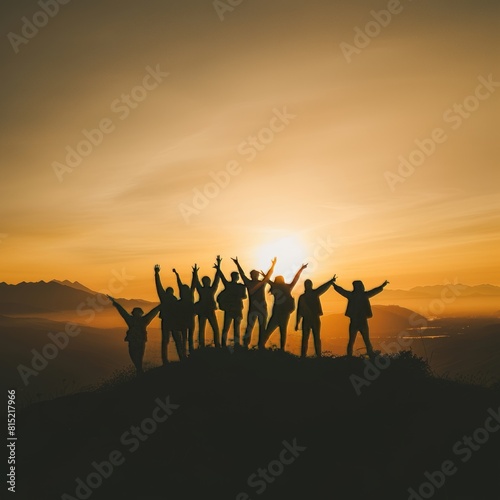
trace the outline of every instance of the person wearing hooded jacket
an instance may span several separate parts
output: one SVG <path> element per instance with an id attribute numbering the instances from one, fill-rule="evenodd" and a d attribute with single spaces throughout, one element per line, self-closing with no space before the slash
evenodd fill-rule
<path id="1" fill-rule="evenodd" d="M 350 318 L 349 333 L 349 339 L 347 349 L 347 355 L 352 356 L 354 343 L 358 332 L 360 332 L 366 347 L 368 354 L 372 359 L 375 355 L 369 336 L 369 330 L 368 321 L 373 315 L 369 299 L 379 293 L 383 291 L 384 287 L 389 283 L 387 280 L 380 286 L 367 291 L 365 289 L 363 282 L 356 279 L 353 283 L 353 291 L 348 291 L 334 283 L 332 284 L 336 292 L 348 299 L 345 315 Z"/>

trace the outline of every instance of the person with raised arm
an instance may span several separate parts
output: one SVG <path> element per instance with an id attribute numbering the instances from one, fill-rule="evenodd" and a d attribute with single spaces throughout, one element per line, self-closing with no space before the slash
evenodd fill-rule
<path id="1" fill-rule="evenodd" d="M 354 343 L 358 332 L 360 332 L 364 341 L 369 357 L 374 359 L 375 355 L 369 336 L 369 330 L 368 321 L 373 315 L 369 299 L 377 294 L 382 292 L 385 286 L 390 283 L 386 280 L 381 286 L 366 291 L 363 282 L 356 279 L 353 283 L 353 291 L 348 291 L 334 283 L 333 286 L 337 293 L 348 299 L 345 315 L 350 318 L 349 333 L 349 339 L 347 349 L 347 355 L 352 357 Z"/>
<path id="2" fill-rule="evenodd" d="M 232 259 L 236 265 L 240 275 L 247 290 L 249 299 L 249 308 L 247 316 L 247 324 L 243 339 L 243 347 L 248 348 L 251 341 L 252 332 L 256 321 L 258 321 L 259 329 L 259 338 L 264 337 L 268 315 L 267 304 L 265 297 L 265 286 L 269 281 L 274 269 L 277 259 L 275 258 L 271 261 L 272 263 L 270 268 L 263 278 L 259 279 L 260 275 L 259 271 L 255 270 L 250 271 L 250 280 L 245 274 L 239 262 L 237 257 Z"/>
<path id="3" fill-rule="evenodd" d="M 280 347 L 283 352 L 286 346 L 287 328 L 290 316 L 295 308 L 295 303 L 291 294 L 293 289 L 298 281 L 302 271 L 308 266 L 304 263 L 298 271 L 290 284 L 285 283 L 284 276 L 277 276 L 274 281 L 268 280 L 271 287 L 269 292 L 274 296 L 274 302 L 271 317 L 269 321 L 263 338 L 259 338 L 259 348 L 264 349 L 269 338 L 276 328 L 279 328 L 280 334 Z"/>
<path id="4" fill-rule="evenodd" d="M 128 342 L 130 357 L 135 367 L 138 376 L 143 375 L 143 360 L 145 349 L 145 345 L 147 341 L 147 327 L 160 310 L 160 305 L 155 307 L 145 315 L 141 307 L 136 307 L 129 313 L 112 297 L 107 295 L 118 312 L 122 316 L 128 327 L 124 341 Z"/>
<path id="5" fill-rule="evenodd" d="M 320 318 L 323 314 L 321 303 L 320 296 L 326 292 L 331 285 L 333 285 L 336 279 L 336 274 L 332 279 L 315 289 L 313 287 L 313 282 L 309 279 L 305 280 L 304 285 L 305 292 L 299 297 L 297 307 L 295 331 L 297 331 L 302 320 L 302 334 L 301 357 L 305 358 L 307 354 L 308 342 L 312 330 L 316 357 L 321 357 L 321 341 L 320 337 L 321 323 Z"/>
<path id="6" fill-rule="evenodd" d="M 173 287 L 163 288 L 160 277 L 160 267 L 157 263 L 154 268 L 155 274 L 155 283 L 158 296 L 160 300 L 160 313 L 162 338 L 161 345 L 161 353 L 162 361 L 164 365 L 168 363 L 168 347 L 171 334 L 174 340 L 179 360 L 185 359 L 185 348 L 183 347 L 181 335 L 179 327 L 179 300 L 175 297 Z"/>
<path id="7" fill-rule="evenodd" d="M 234 344 L 235 348 L 240 347 L 240 329 L 242 317 L 243 301 L 246 297 L 246 293 L 245 286 L 238 282 L 239 278 L 238 272 L 231 272 L 231 281 L 228 281 L 221 270 L 221 260 L 220 258 L 214 266 L 224 285 L 224 290 L 220 292 L 217 298 L 219 307 L 224 313 L 224 319 L 221 343 L 222 347 L 226 347 L 227 337 L 231 324 L 233 322 L 234 338 Z"/>
<path id="8" fill-rule="evenodd" d="M 195 280 L 194 276 L 197 271 L 196 263 L 193 268 L 192 275 L 191 286 L 184 284 L 175 268 L 172 270 L 176 277 L 179 291 L 179 315 L 178 317 L 184 351 L 186 354 L 187 350 L 187 346 L 189 346 L 189 353 L 194 352 L 194 337 L 195 319 L 194 296 L 195 285 L 194 284 Z"/>
<path id="9" fill-rule="evenodd" d="M 215 276 L 212 283 L 208 275 L 201 278 L 201 284 L 198 275 L 198 268 L 194 267 L 194 284 L 199 296 L 199 301 L 195 304 L 195 308 L 198 315 L 198 320 L 199 330 L 198 334 L 199 340 L 199 348 L 205 347 L 205 330 L 207 319 L 212 329 L 215 347 L 220 347 L 220 335 L 219 328 L 215 312 L 217 307 L 215 296 L 220 280 L 220 274 L 216 271 Z M 220 264 L 221 258 L 217 256 L 215 265 Z"/>

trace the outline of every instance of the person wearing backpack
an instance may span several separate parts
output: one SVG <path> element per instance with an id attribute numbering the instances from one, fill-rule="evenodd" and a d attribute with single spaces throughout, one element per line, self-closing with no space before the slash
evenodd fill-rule
<path id="1" fill-rule="evenodd" d="M 201 284 L 198 275 L 198 268 L 194 267 L 194 280 L 195 288 L 199 296 L 199 300 L 195 305 L 195 309 L 198 316 L 198 327 L 199 348 L 205 347 L 205 330 L 207 319 L 213 331 L 214 341 L 215 347 L 220 347 L 220 335 L 219 328 L 215 312 L 217 307 L 215 296 L 220 280 L 220 275 L 217 271 L 212 283 L 208 275 L 201 278 Z M 220 255 L 215 262 L 220 263 Z"/>
<path id="2" fill-rule="evenodd" d="M 315 351 L 317 357 L 321 357 L 321 341 L 320 336 L 321 322 L 320 318 L 323 314 L 320 298 L 336 280 L 336 275 L 332 279 L 315 289 L 313 287 L 313 282 L 309 279 L 305 280 L 304 285 L 305 292 L 298 299 L 295 331 L 297 331 L 302 321 L 302 334 L 301 357 L 305 358 L 307 354 L 308 343 L 311 330 L 313 335 Z"/>
<path id="3" fill-rule="evenodd" d="M 228 281 L 221 270 L 221 258 L 214 266 L 225 287 L 223 291 L 218 295 L 217 300 L 219 307 L 224 313 L 224 319 L 221 343 L 222 347 L 226 347 L 227 337 L 231 324 L 233 324 L 234 336 L 234 347 L 240 347 L 240 330 L 242 318 L 243 301 L 246 297 L 246 290 L 244 285 L 238 282 L 239 278 L 239 272 L 231 272 L 231 281 Z"/>
<path id="4" fill-rule="evenodd" d="M 356 279 L 353 283 L 353 291 L 348 291 L 334 283 L 333 286 L 336 292 L 348 299 L 345 315 L 350 318 L 349 333 L 349 339 L 347 349 L 347 355 L 352 357 L 354 343 L 358 332 L 360 332 L 364 341 L 369 357 L 374 359 L 375 353 L 369 338 L 369 332 L 368 319 L 373 316 L 369 299 L 375 295 L 382 292 L 385 287 L 389 282 L 387 280 L 378 287 L 366 291 L 363 282 Z"/>
<path id="5" fill-rule="evenodd" d="M 252 332 L 255 322 L 258 321 L 259 329 L 259 339 L 263 336 L 265 331 L 268 315 L 265 293 L 265 286 L 273 273 L 277 259 L 275 257 L 271 262 L 271 267 L 265 275 L 263 279 L 259 279 L 260 273 L 256 270 L 250 271 L 250 279 L 246 276 L 239 262 L 237 257 L 232 259 L 236 265 L 241 276 L 248 293 L 249 301 L 249 308 L 247 318 L 247 324 L 243 339 L 243 347 L 247 349 L 250 345 Z"/>
<path id="6" fill-rule="evenodd" d="M 143 360 L 145 349 L 145 345 L 147 341 L 147 327 L 160 310 L 160 305 L 156 306 L 145 315 L 141 307 L 136 307 L 129 313 L 112 297 L 107 295 L 118 312 L 122 316 L 128 327 L 124 341 L 128 342 L 130 357 L 136 369 L 137 376 L 143 375 Z"/>
<path id="7" fill-rule="evenodd" d="M 269 338 L 276 328 L 279 328 L 280 334 L 280 348 L 283 352 L 285 350 L 287 334 L 287 328 L 290 316 L 295 308 L 295 303 L 291 293 L 299 278 L 302 272 L 308 266 L 304 263 L 298 271 L 290 284 L 286 283 L 283 276 L 277 276 L 274 281 L 268 280 L 271 287 L 269 291 L 274 297 L 273 307 L 271 317 L 269 321 L 263 338 L 259 339 L 259 348 L 264 349 Z"/>

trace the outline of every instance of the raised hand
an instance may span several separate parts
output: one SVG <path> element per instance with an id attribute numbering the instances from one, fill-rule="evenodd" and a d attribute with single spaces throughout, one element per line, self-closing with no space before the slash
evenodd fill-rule
<path id="1" fill-rule="evenodd" d="M 198 272 L 199 268 L 196 263 L 195 265 L 194 263 L 194 266 L 192 268 L 194 274 L 196 274 Z"/>
<path id="2" fill-rule="evenodd" d="M 277 261 L 277 259 L 278 258 L 274 257 L 271 262 L 272 262 L 272 266 L 274 267 Z"/>
<path id="3" fill-rule="evenodd" d="M 306 264 L 304 264 L 301 266 L 301 270 L 303 270 L 307 268 L 308 266 L 307 262 Z"/>
<path id="4" fill-rule="evenodd" d="M 171 270 L 173 271 L 172 272 L 177 275 L 178 274 L 175 268 Z"/>
<path id="5" fill-rule="evenodd" d="M 235 258 L 231 258 L 235 264 L 238 264 L 238 259 L 236 256 Z"/>
<path id="6" fill-rule="evenodd" d="M 160 265 L 156 264 L 154 267 L 154 269 L 155 273 L 159 273 L 160 269 Z"/>
<path id="7" fill-rule="evenodd" d="M 335 283 L 337 278 L 337 275 L 335 274 L 332 279 L 331 281 L 333 282 L 331 283 Z"/>
<path id="8" fill-rule="evenodd" d="M 387 284 L 391 283 L 390 282 L 386 280 L 382 285 L 384 288 Z"/>

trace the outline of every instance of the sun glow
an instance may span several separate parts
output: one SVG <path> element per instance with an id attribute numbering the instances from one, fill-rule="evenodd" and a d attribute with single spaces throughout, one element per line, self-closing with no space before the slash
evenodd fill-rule
<path id="1" fill-rule="evenodd" d="M 283 275 L 287 281 L 291 280 L 299 268 L 304 263 L 307 256 L 305 246 L 298 236 L 292 235 L 267 242 L 256 249 L 255 253 L 257 269 L 266 272 L 269 268 L 272 259 L 277 256 L 277 263 L 275 269 L 274 275 Z"/>

